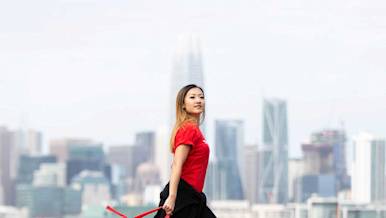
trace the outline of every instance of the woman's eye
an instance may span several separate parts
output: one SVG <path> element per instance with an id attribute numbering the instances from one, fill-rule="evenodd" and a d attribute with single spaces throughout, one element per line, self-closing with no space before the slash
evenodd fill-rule
<path id="1" fill-rule="evenodd" d="M 204 99 L 204 97 L 202 96 L 199 98 Z"/>

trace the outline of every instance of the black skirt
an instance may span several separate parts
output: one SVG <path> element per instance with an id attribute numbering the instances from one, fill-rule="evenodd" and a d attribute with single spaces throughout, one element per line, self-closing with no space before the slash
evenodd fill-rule
<path id="1" fill-rule="evenodd" d="M 207 207 L 206 202 L 206 197 L 204 193 L 200 193 L 195 190 L 192 186 L 182 179 L 180 179 L 177 191 L 177 196 L 173 213 L 172 218 L 216 218 L 212 211 Z M 169 195 L 169 182 L 160 193 L 160 201 L 159 206 L 163 205 Z M 164 218 L 166 214 L 164 210 L 159 210 L 154 217 L 157 218 Z"/>

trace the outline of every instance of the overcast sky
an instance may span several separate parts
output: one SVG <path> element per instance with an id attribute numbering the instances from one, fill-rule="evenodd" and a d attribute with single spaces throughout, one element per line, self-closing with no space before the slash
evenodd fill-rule
<path id="1" fill-rule="evenodd" d="M 14 0 L 0 2 L 0 125 L 16 128 L 22 126 L 43 131 L 45 140 L 62 137 L 89 137 L 107 144 L 132 144 L 134 133 L 143 130 L 154 130 L 167 123 L 170 84 L 173 55 L 177 47 L 179 35 L 194 33 L 201 39 L 203 55 L 208 114 L 207 125 L 211 130 L 215 118 L 245 120 L 246 142 L 252 144 L 261 143 L 261 106 L 263 97 L 276 97 L 288 100 L 290 156 L 299 156 L 301 142 L 305 141 L 314 130 L 339 127 L 343 123 L 350 137 L 364 130 L 386 137 L 386 3 L 382 0 L 283 0 L 265 1 L 229 0 L 217 1 L 197 0 L 193 1 L 123 0 Z M 213 145 L 213 132 L 209 130 L 207 137 Z"/>

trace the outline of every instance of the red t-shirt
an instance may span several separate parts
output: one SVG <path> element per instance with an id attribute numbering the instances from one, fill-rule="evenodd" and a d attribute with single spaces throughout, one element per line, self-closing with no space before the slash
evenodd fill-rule
<path id="1" fill-rule="evenodd" d="M 185 123 L 177 130 L 175 138 L 173 153 L 174 153 L 176 148 L 180 145 L 190 145 L 191 147 L 190 151 L 187 158 L 184 163 L 181 174 L 181 178 L 191 185 L 199 192 L 202 192 L 204 184 L 209 157 L 209 147 L 196 123 Z"/>

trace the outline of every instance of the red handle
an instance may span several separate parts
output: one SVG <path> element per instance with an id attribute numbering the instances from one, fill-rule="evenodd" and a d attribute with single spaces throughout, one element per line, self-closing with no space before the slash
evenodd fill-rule
<path id="1" fill-rule="evenodd" d="M 136 216 L 133 218 L 143 218 L 145 216 L 155 212 L 161 209 L 162 209 L 162 207 L 159 207 L 152 209 Z M 112 207 L 108 205 L 107 207 L 106 205 L 106 209 L 122 217 L 123 218 L 127 218 L 127 216 L 121 213 Z M 165 218 L 170 218 L 170 215 L 166 215 Z"/>
<path id="2" fill-rule="evenodd" d="M 142 218 L 147 215 L 155 212 L 161 209 L 162 209 L 162 207 L 159 207 L 155 208 L 151 210 L 145 212 L 134 217 L 135 218 Z M 170 218 L 170 216 L 168 215 L 166 215 L 165 218 Z"/>
<path id="3" fill-rule="evenodd" d="M 114 208 L 108 205 L 107 207 L 106 205 L 106 209 L 122 217 L 123 218 L 127 218 L 127 216 L 114 209 Z"/>

